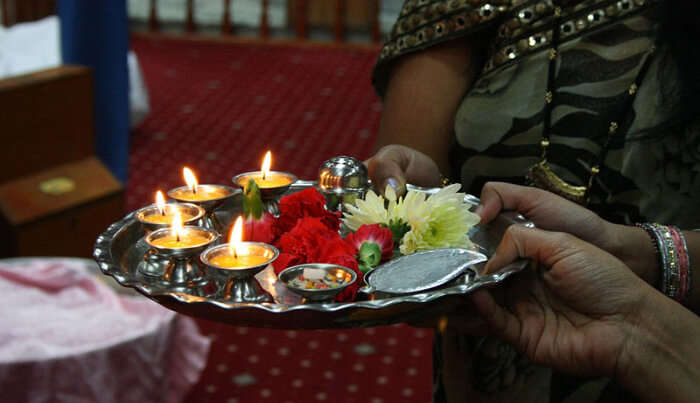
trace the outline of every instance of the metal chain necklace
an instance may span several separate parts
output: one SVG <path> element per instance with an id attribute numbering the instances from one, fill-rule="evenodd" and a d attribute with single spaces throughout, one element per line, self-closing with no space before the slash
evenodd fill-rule
<path id="1" fill-rule="evenodd" d="M 595 163 L 591 164 L 588 180 L 586 186 L 576 186 L 567 182 L 556 174 L 552 169 L 548 161 L 548 149 L 550 145 L 551 120 L 556 64 L 559 53 L 559 44 L 562 10 L 557 6 L 554 11 L 552 34 L 552 46 L 549 52 L 549 60 L 547 84 L 543 121 L 543 129 L 541 143 L 541 160 L 530 168 L 526 176 L 526 181 L 531 185 L 554 193 L 582 205 L 587 205 L 590 199 L 590 195 L 595 179 L 599 174 L 612 140 L 619 131 L 623 137 L 631 125 L 633 119 L 631 111 L 634 99 L 640 84 L 650 64 L 651 56 L 654 51 L 654 46 L 651 47 L 635 79 L 628 89 L 623 110 L 623 122 L 613 121 L 609 122 L 607 137 Z"/>

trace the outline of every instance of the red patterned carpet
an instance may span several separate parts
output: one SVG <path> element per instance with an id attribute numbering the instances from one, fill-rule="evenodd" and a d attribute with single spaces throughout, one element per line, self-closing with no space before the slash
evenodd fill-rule
<path id="1" fill-rule="evenodd" d="M 321 163 L 332 156 L 350 155 L 363 159 L 372 154 L 382 105 L 372 90 L 369 79 L 376 56 L 374 51 L 319 47 L 196 42 L 183 40 L 133 37 L 132 48 L 137 52 L 150 93 L 151 115 L 133 132 L 126 201 L 130 211 L 151 202 L 155 191 L 182 185 L 181 171 L 184 164 L 192 167 L 201 182 L 230 184 L 235 173 L 258 169 L 264 152 L 269 149 L 273 152 L 273 169 L 293 172 L 303 179 L 313 179 Z M 430 402 L 432 336 L 430 331 L 401 325 L 385 327 L 336 331 L 290 331 L 235 327 L 199 320 L 200 329 L 213 340 L 207 369 L 186 402 L 253 402 Z"/>

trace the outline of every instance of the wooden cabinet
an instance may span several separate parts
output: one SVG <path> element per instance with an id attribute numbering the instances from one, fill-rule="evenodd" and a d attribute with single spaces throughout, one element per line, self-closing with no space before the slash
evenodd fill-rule
<path id="1" fill-rule="evenodd" d="M 84 159 L 57 166 L 33 175 L 26 176 L 0 185 L 0 256 L 66 256 L 91 257 L 96 237 L 122 216 L 123 202 L 123 191 L 121 183 L 115 179 L 102 163 L 94 157 Z"/>
<path id="2" fill-rule="evenodd" d="M 0 257 L 17 256 L 65 256 L 90 257 L 96 237 L 111 223 L 117 221 L 123 214 L 123 186 L 94 155 L 93 94 L 91 71 L 85 67 L 63 66 L 58 68 L 21 76 L 0 80 L 0 109 L 4 113 L 0 123 L 0 131 L 3 145 L 0 149 Z"/>
<path id="3" fill-rule="evenodd" d="M 62 66 L 33 73 L 0 80 L 0 109 L 3 117 L 0 121 L 0 130 L 3 145 L 0 149 L 0 183 L 38 172 L 51 167 L 84 158 L 94 154 L 93 91 L 91 72 L 88 68 L 75 66 Z"/>

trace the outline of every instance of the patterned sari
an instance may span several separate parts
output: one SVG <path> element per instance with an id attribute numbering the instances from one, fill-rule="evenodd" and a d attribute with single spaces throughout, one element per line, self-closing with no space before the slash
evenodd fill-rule
<path id="1" fill-rule="evenodd" d="M 455 144 L 450 154 L 451 178 L 460 180 L 467 192 L 478 195 L 485 182 L 495 180 L 523 184 L 529 169 L 540 160 L 547 90 L 551 87 L 550 132 L 547 160 L 555 174 L 572 185 L 585 186 L 589 182 L 591 167 L 597 163 L 601 170 L 590 184 L 590 200 L 587 206 L 606 219 L 620 223 L 655 221 L 687 228 L 700 228 L 700 127 L 679 128 L 669 123 L 673 112 L 677 72 L 668 51 L 662 46 L 656 49 L 658 0 L 490 0 L 408 0 L 384 46 L 374 72 L 373 81 L 378 93 L 384 95 L 392 62 L 404 55 L 459 38 L 468 38 L 486 44 L 487 54 L 481 72 L 464 97 L 456 113 L 454 129 Z M 460 384 L 445 380 L 444 373 L 470 374 L 472 386 L 465 388 L 482 396 L 496 396 L 482 391 L 493 390 L 505 400 L 527 401 L 521 389 L 514 386 L 533 370 L 508 348 L 488 340 L 470 339 L 448 329 L 443 335 L 436 335 L 436 400 L 444 399 L 445 384 Z M 556 24 L 558 28 L 558 50 L 553 74 L 549 75 L 551 50 Z M 630 121 L 625 131 L 609 138 L 609 125 L 622 120 Z M 639 87 L 630 88 L 648 57 L 649 63 Z M 636 94 L 630 107 L 624 102 L 633 89 Z"/>

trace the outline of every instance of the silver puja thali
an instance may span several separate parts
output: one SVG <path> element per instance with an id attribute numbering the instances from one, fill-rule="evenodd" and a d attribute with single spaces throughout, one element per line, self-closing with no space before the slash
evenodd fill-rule
<path id="1" fill-rule="evenodd" d="M 272 302 L 248 303 L 231 302 L 215 291 L 216 285 L 202 283 L 192 287 L 171 286 L 167 281 L 150 276 L 145 276 L 139 268 L 148 256 L 150 248 L 144 239 L 147 232 L 132 212 L 111 226 L 95 241 L 94 257 L 103 273 L 113 278 L 123 286 L 131 288 L 162 305 L 179 313 L 238 326 L 286 329 L 321 329 L 378 326 L 410 321 L 418 321 L 438 316 L 464 304 L 464 296 L 477 289 L 499 283 L 526 266 L 526 261 L 516 261 L 498 272 L 488 275 L 480 275 L 482 263 L 467 268 L 460 275 L 439 287 L 410 294 L 393 294 L 371 291 L 358 294 L 357 301 L 340 303 L 330 301 L 317 302 L 304 300 L 279 282 L 271 266 L 257 274 L 256 278 L 264 290 L 272 296 Z M 474 228 L 470 236 L 479 252 L 491 256 L 508 226 L 514 224 L 534 226 L 518 214 L 504 213 L 487 225 Z M 236 216 L 242 213 L 242 195 L 239 189 L 215 214 L 220 222 L 228 227 Z M 292 184 L 286 193 L 293 193 L 316 185 L 316 182 L 299 180 Z M 480 202 L 475 196 L 465 195 L 465 208 L 473 208 Z M 434 193 L 437 189 L 413 188 L 428 193 Z"/>

